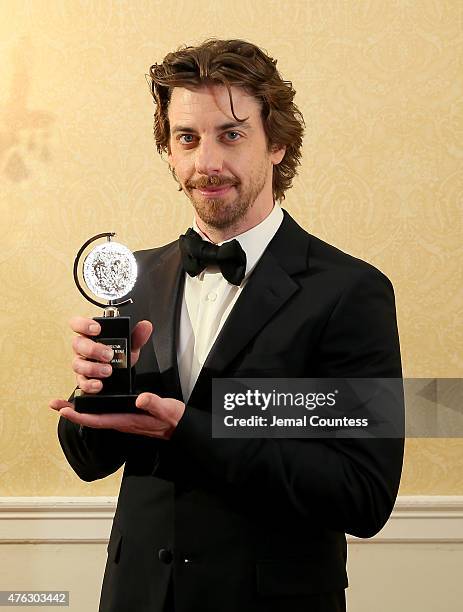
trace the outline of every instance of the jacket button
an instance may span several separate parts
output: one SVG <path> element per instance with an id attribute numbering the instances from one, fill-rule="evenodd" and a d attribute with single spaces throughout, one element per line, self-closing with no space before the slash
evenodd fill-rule
<path id="1" fill-rule="evenodd" d="M 163 548 L 158 550 L 158 557 L 161 562 L 165 564 L 170 564 L 172 561 L 173 557 L 172 553 L 169 549 L 165 549 Z"/>

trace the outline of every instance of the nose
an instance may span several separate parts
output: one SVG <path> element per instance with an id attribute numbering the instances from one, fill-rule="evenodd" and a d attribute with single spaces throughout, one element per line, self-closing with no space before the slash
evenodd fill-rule
<path id="1" fill-rule="evenodd" d="M 220 174 L 223 167 L 223 157 L 220 145 L 215 139 L 202 139 L 196 149 L 195 169 L 198 174 L 207 175 Z"/>

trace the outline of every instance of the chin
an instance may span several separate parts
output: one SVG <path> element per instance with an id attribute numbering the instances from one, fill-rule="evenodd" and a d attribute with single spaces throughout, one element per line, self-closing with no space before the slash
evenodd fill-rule
<path id="1" fill-rule="evenodd" d="M 232 226 L 244 218 L 250 207 L 243 208 L 241 207 L 237 208 L 233 205 L 224 206 L 224 202 L 221 200 L 214 200 L 205 205 L 201 202 L 201 206 L 194 205 L 196 212 L 201 220 L 208 225 L 217 229 L 221 229 Z"/>

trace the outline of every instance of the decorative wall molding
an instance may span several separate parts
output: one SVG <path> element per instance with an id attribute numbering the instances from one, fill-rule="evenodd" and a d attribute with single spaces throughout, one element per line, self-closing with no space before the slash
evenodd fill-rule
<path id="1" fill-rule="evenodd" d="M 14 543 L 107 543 L 116 506 L 116 498 L 112 497 L 0 497 L 0 544 Z M 360 539 L 348 536 L 348 540 L 353 543 L 428 543 L 463 543 L 463 496 L 402 496 L 398 499 L 390 519 L 381 532 L 371 539 Z"/>
<path id="2" fill-rule="evenodd" d="M 112 522 L 116 506 L 116 497 L 0 497 L 0 543 L 100 543 L 108 541 Z"/>
<path id="3" fill-rule="evenodd" d="M 349 536 L 348 541 L 365 544 L 378 542 L 385 543 L 407 542 L 422 543 L 430 542 L 435 543 L 452 543 L 463 542 L 463 496 L 399 496 L 389 520 L 384 527 L 373 539 L 360 539 Z"/>

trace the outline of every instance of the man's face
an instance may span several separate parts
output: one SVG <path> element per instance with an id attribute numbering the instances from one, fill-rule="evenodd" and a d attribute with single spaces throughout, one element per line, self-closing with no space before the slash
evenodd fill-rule
<path id="1" fill-rule="evenodd" d="M 182 188 L 191 201 L 199 218 L 207 225 L 216 229 L 239 228 L 243 231 L 261 221 L 273 208 L 272 183 L 273 165 L 280 162 L 284 154 L 284 149 L 269 152 L 262 122 L 259 102 L 240 87 L 231 87 L 235 115 L 246 120 L 243 124 L 235 120 L 231 112 L 228 91 L 224 86 L 216 85 L 192 89 L 174 88 L 168 110 L 168 116 L 170 125 L 169 162 Z"/>

